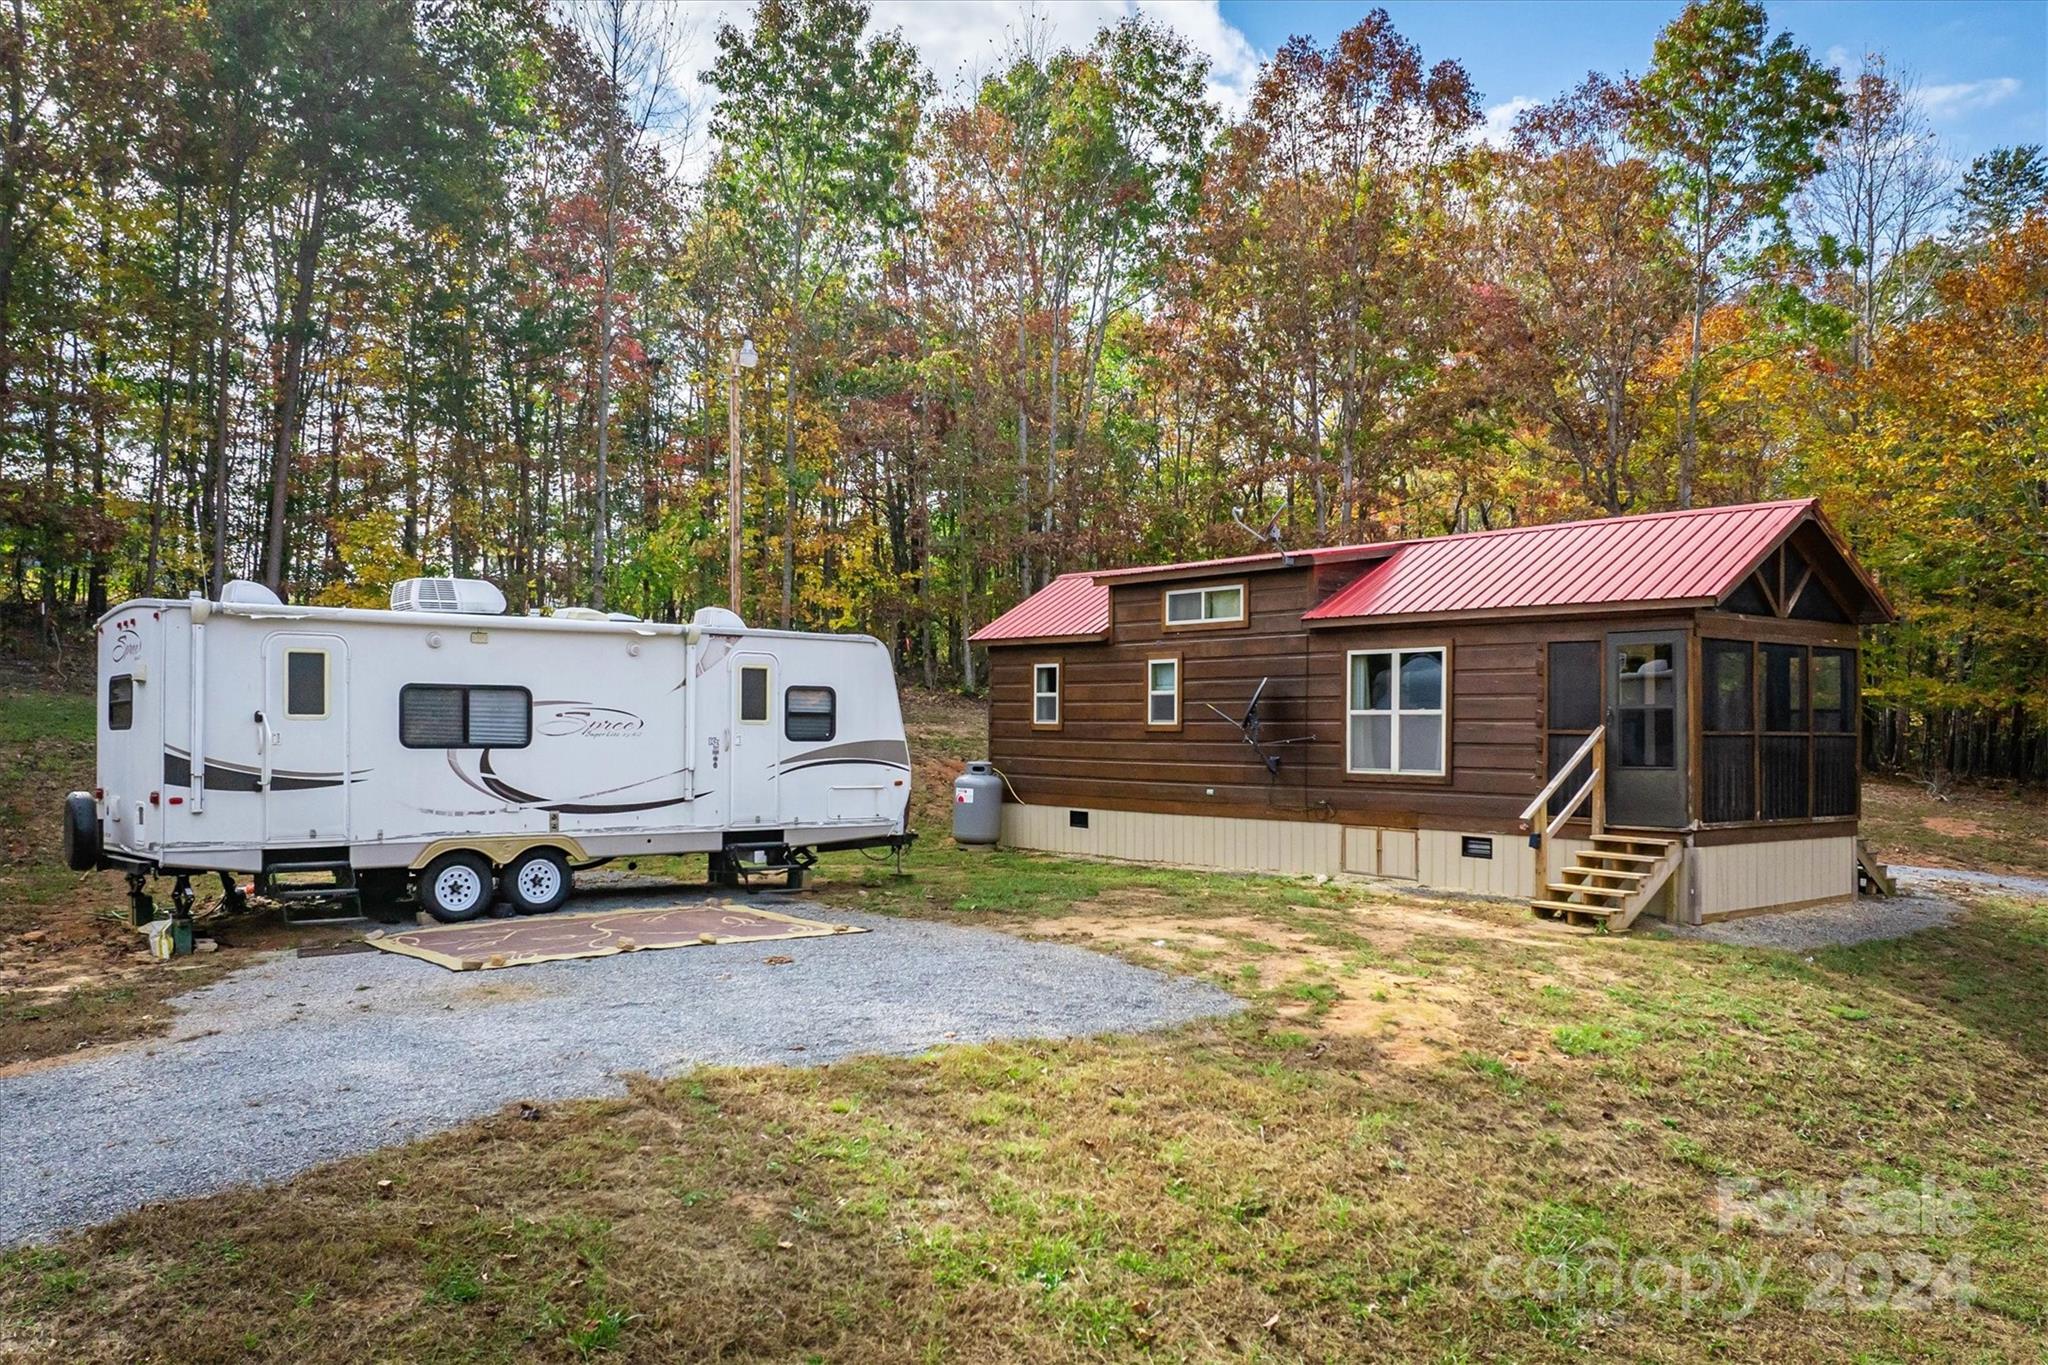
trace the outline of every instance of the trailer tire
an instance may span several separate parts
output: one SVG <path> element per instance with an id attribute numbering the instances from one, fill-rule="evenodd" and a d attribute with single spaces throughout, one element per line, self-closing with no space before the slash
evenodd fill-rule
<path id="1" fill-rule="evenodd" d="M 463 922 L 477 918 L 489 910 L 493 900 L 494 885 L 489 863 L 477 853 L 457 851 L 445 854 L 428 865 L 420 876 L 417 895 L 421 907 L 436 919 L 445 922 Z"/>
<path id="2" fill-rule="evenodd" d="M 500 880 L 500 895 L 521 915 L 547 913 L 556 910 L 569 898 L 573 888 L 572 872 L 565 857 L 559 851 L 549 848 L 536 848 L 520 855 L 506 866 Z"/>
<path id="3" fill-rule="evenodd" d="M 74 791 L 66 800 L 63 848 L 67 864 L 73 871 L 92 871 L 98 866 L 102 850 L 102 835 L 97 803 L 91 794 Z"/>

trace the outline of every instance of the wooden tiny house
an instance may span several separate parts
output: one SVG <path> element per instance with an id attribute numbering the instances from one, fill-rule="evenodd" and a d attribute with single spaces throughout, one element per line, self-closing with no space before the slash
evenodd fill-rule
<path id="1" fill-rule="evenodd" d="M 990 755 L 1019 799 L 1005 809 L 1004 840 L 1014 846 L 1219 868 L 1370 875 L 1530 900 L 1543 912 L 1622 925 L 1647 909 L 1690 921 L 1849 896 L 1857 883 L 1859 625 L 1891 620 L 1891 609 L 1809 499 L 1064 575 L 976 634 L 990 650 Z"/>

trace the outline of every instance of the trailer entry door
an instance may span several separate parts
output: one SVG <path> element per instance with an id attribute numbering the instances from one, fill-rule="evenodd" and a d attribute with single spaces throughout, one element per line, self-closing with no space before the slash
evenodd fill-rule
<path id="1" fill-rule="evenodd" d="M 263 709 L 255 719 L 265 817 L 265 841 L 298 841 L 339 844 L 349 841 L 348 655 L 345 643 L 337 636 L 279 633 L 267 637 L 264 653 Z"/>
<path id="2" fill-rule="evenodd" d="M 731 825 L 738 827 L 775 827 L 780 825 L 778 770 L 781 757 L 781 730 L 776 709 L 775 664 L 771 655 L 737 652 L 732 658 L 732 704 Z"/>

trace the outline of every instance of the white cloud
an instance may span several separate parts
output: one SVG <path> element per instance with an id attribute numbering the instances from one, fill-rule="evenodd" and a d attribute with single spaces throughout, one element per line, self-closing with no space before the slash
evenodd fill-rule
<path id="1" fill-rule="evenodd" d="M 1264 56 L 1221 13 L 1218 0 L 1050 0 L 874 0 L 870 32 L 900 28 L 936 80 L 941 100 L 966 98 L 980 77 L 993 70 L 1014 43 L 1027 40 L 1051 50 L 1085 47 L 1100 29 L 1137 13 L 1180 32 L 1211 64 L 1207 93 L 1228 115 L 1244 109 Z M 704 154 L 704 134 L 713 95 L 702 75 L 717 59 L 716 34 L 721 23 L 747 24 L 752 6 L 748 0 L 708 0 L 672 9 L 660 0 L 652 0 L 650 8 L 674 17 L 669 40 L 670 79 L 694 115 L 684 162 L 696 162 Z"/>
<path id="2" fill-rule="evenodd" d="M 1535 107 L 1541 102 L 1531 97 L 1517 95 L 1502 103 L 1491 106 L 1486 110 L 1484 120 L 1472 136 L 1479 142 L 1496 147 L 1505 147 L 1511 139 L 1515 120 L 1527 110 Z"/>
<path id="3" fill-rule="evenodd" d="M 1975 81 L 1922 86 L 1915 92 L 1922 109 L 1931 118 L 1950 119 L 1999 105 L 2021 91 L 2022 82 L 2014 77 L 2002 76 Z"/>

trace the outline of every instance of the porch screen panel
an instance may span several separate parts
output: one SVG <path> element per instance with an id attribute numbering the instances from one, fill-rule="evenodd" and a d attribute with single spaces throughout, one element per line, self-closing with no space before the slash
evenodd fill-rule
<path id="1" fill-rule="evenodd" d="M 1753 649 L 1747 641 L 1703 640 L 1701 689 L 1703 744 L 1702 765 L 1703 819 L 1709 823 L 1753 820 L 1756 816 L 1756 765 Z"/>
<path id="2" fill-rule="evenodd" d="M 1855 815 L 1859 804 L 1858 744 L 1856 730 L 1856 659 L 1853 650 L 1815 648 L 1811 655 L 1812 696 L 1811 705 L 1814 734 L 1812 814 L 1816 817 Z"/>
<path id="3" fill-rule="evenodd" d="M 1762 819 L 1771 820 L 1806 818 L 1811 808 L 1810 755 L 1810 726 L 1807 685 L 1807 648 L 1800 645 L 1767 643 L 1761 646 L 1763 733 L 1760 749 Z"/>
<path id="4" fill-rule="evenodd" d="M 1601 724 L 1602 696 L 1602 647 L 1598 641 L 1559 641 L 1549 644 L 1546 695 L 1547 736 L 1545 778 L 1555 777 L 1592 731 Z M 1591 758 L 1582 761 L 1560 787 L 1560 801 L 1567 800 L 1583 786 L 1591 772 Z M 1573 812 L 1575 816 L 1590 815 L 1590 798 Z"/>

